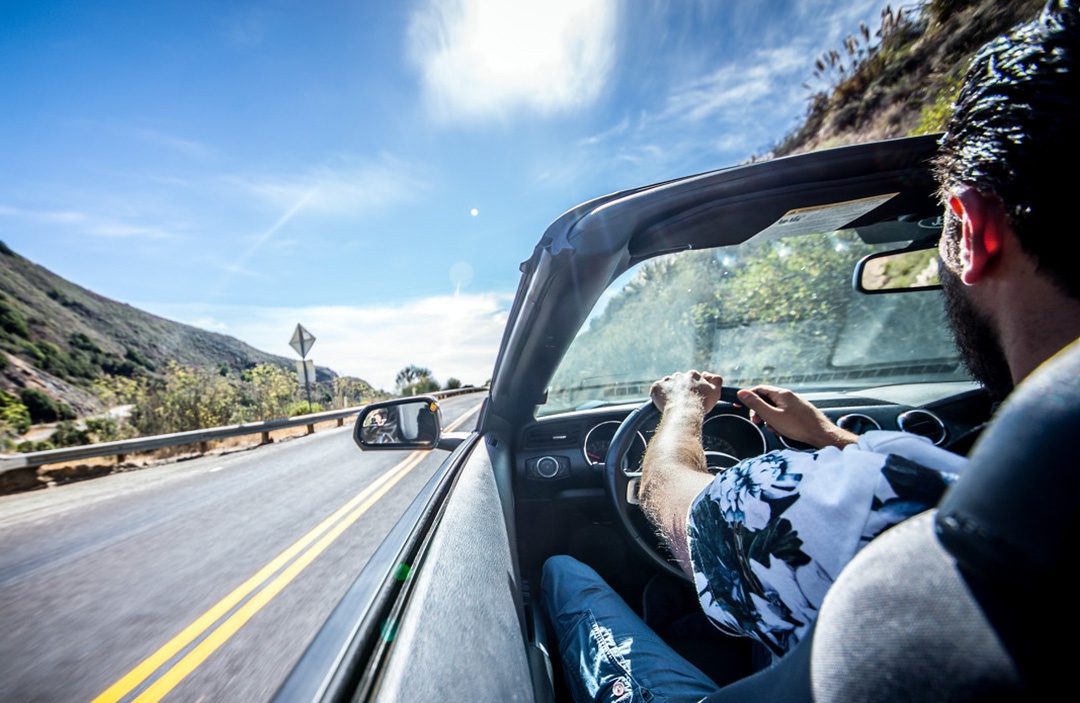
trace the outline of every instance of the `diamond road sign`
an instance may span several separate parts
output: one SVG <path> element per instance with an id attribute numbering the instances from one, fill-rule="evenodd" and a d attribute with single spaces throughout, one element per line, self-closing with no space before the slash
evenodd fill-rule
<path id="1" fill-rule="evenodd" d="M 305 358 L 313 345 L 315 337 L 299 323 L 294 332 L 290 341 L 290 346 L 303 358 Z"/>

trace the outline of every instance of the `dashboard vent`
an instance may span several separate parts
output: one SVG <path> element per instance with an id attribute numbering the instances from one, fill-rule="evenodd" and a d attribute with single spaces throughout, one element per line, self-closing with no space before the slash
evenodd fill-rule
<path id="1" fill-rule="evenodd" d="M 942 445 L 948 439 L 948 433 L 943 422 L 934 414 L 925 410 L 916 409 L 900 414 L 897 419 L 899 427 L 904 431 L 929 438 L 936 445 Z"/>
<path id="2" fill-rule="evenodd" d="M 524 449 L 533 449 L 575 446 L 580 443 L 581 433 L 581 426 L 576 423 L 557 423 L 532 426 L 525 432 Z"/>
<path id="3" fill-rule="evenodd" d="M 856 413 L 847 414 L 837 419 L 836 424 L 843 429 L 847 430 L 855 434 L 860 435 L 866 432 L 881 429 L 880 424 L 875 420 L 867 415 Z"/>

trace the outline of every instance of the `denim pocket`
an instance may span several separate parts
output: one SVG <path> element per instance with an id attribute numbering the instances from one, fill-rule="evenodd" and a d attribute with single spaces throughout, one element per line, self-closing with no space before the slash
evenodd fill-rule
<path id="1" fill-rule="evenodd" d="M 561 652 L 574 698 L 577 703 L 605 702 L 612 703 L 651 702 L 654 696 L 633 678 L 628 659 L 632 642 L 629 638 L 624 643 L 617 643 L 609 628 L 600 625 L 589 610 L 574 615 L 572 620 L 565 622 L 565 629 L 560 640 L 569 646 Z"/>

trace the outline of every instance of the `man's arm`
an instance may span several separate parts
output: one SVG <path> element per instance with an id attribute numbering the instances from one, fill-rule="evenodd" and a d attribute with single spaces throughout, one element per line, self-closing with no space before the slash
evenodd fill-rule
<path id="1" fill-rule="evenodd" d="M 686 373 L 675 373 L 652 384 L 651 395 L 654 403 L 662 412 L 660 424 L 648 445 L 644 459 L 640 488 L 641 506 L 647 516 L 660 532 L 682 568 L 687 574 L 692 575 L 687 539 L 687 515 L 692 502 L 714 477 L 708 472 L 702 445 L 702 425 L 705 415 L 719 400 L 722 378 L 715 374 L 691 371 Z"/>
<path id="2" fill-rule="evenodd" d="M 751 420 L 760 425 L 766 425 L 775 432 L 791 439 L 809 444 L 819 449 L 829 446 L 842 447 L 858 442 L 858 436 L 837 426 L 818 409 L 799 395 L 789 390 L 771 386 L 758 386 L 752 389 L 743 389 L 738 392 L 739 401 L 751 411 Z"/>
<path id="3" fill-rule="evenodd" d="M 640 489 L 641 505 L 651 522 L 656 526 L 685 572 L 692 574 L 687 542 L 687 514 L 692 503 L 714 477 L 707 469 L 702 443 L 702 424 L 705 416 L 719 400 L 722 377 L 716 374 L 691 371 L 675 373 L 654 383 L 651 392 L 653 402 L 662 412 L 661 422 L 648 447 L 644 458 Z M 818 448 L 833 446 L 841 448 L 858 441 L 858 436 L 837 426 L 819 410 L 799 395 L 789 390 L 771 386 L 759 386 L 739 391 L 739 401 L 751 411 L 751 418 L 755 423 L 767 425 L 775 432 Z"/>

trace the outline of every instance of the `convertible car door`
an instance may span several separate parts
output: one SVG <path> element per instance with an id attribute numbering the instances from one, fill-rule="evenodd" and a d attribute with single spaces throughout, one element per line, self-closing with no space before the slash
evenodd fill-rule
<path id="1" fill-rule="evenodd" d="M 510 459 L 502 444 L 473 434 L 446 459 L 357 579 L 278 692 L 275 701 L 404 701 L 427 700 L 522 701 L 550 699 L 550 669 L 542 647 L 532 644 L 532 616 L 526 612 L 514 547 Z"/>

